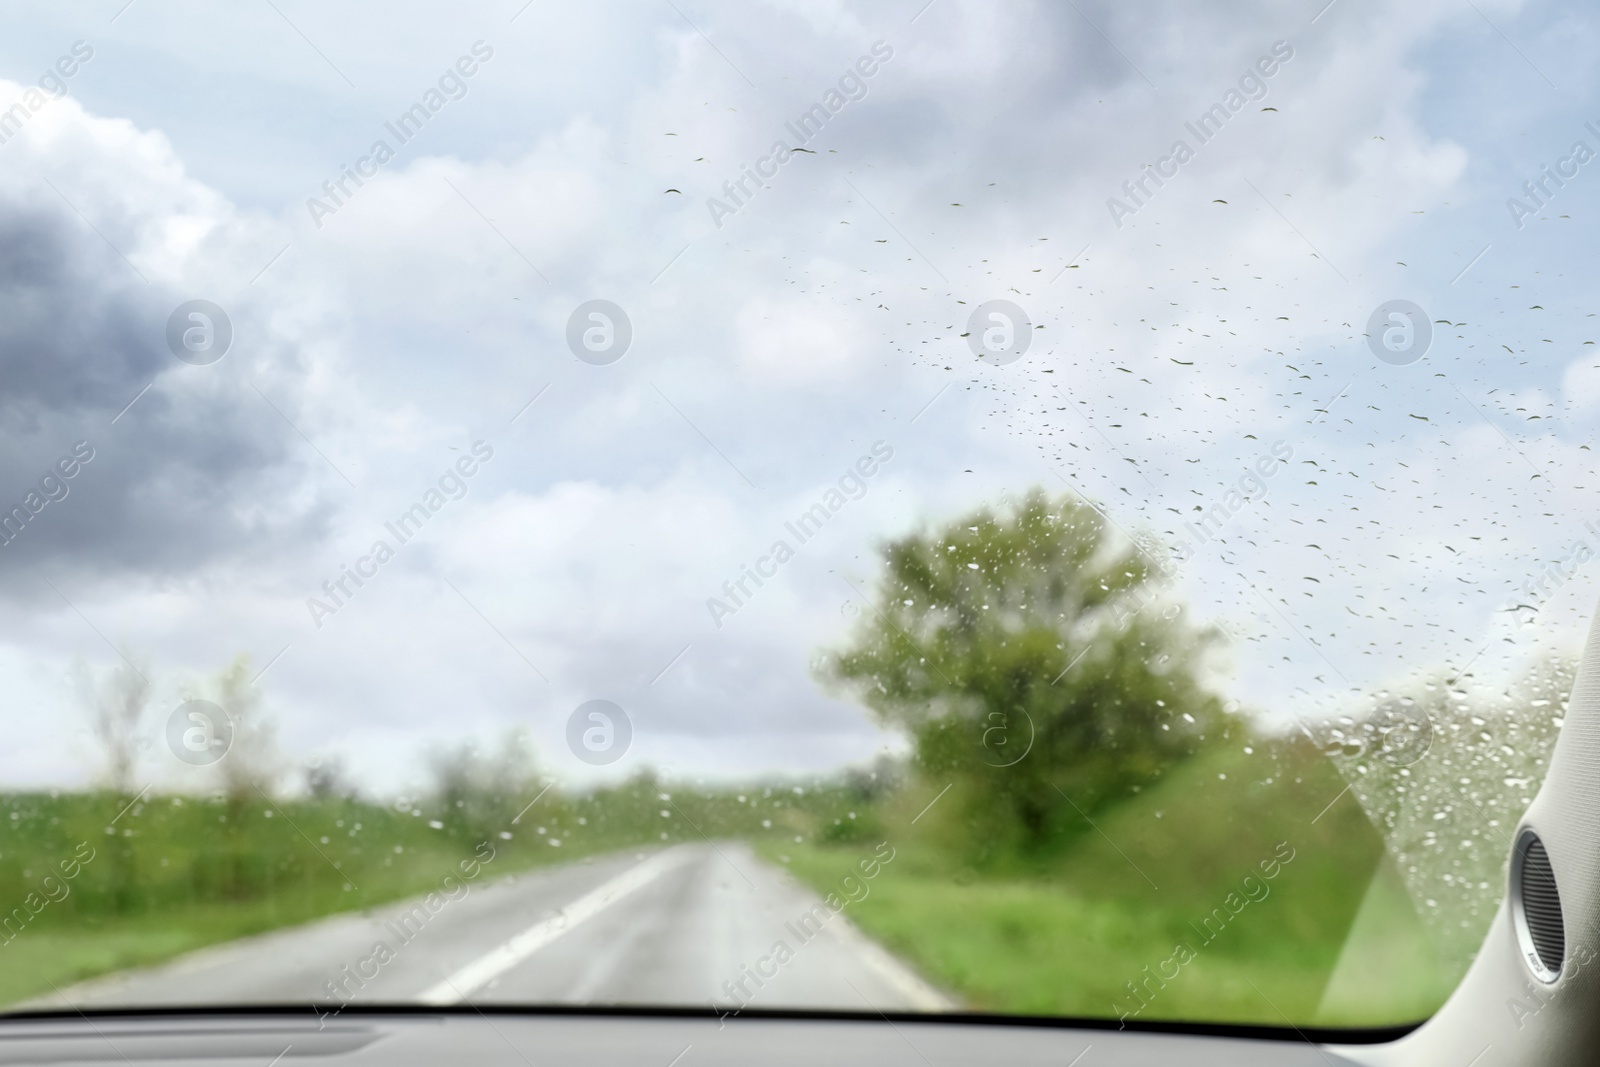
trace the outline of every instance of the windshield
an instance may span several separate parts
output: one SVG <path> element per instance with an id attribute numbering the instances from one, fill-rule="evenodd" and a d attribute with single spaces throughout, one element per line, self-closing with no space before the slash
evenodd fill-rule
<path id="1" fill-rule="evenodd" d="M 606 1004 L 742 1011 L 964 1012 L 1319 1027 L 1395 1026 L 1430 1015 L 1463 975 L 1502 896 L 1509 834 L 1543 778 L 1594 595 L 1591 430 L 1600 398 L 1589 284 L 1593 12 L 1512 1 L 1410 4 L 838 2 L 202 4 L 8 4 L 0 46 L 0 634 L 0 1003 L 13 1010 L 238 1004 L 292 1007 Z"/>

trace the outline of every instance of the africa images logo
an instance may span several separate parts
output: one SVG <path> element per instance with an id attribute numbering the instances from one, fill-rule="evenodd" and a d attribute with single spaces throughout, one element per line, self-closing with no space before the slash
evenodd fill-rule
<path id="1" fill-rule="evenodd" d="M 1232 117 L 1243 110 L 1247 102 L 1260 102 L 1268 95 L 1270 79 L 1295 56 L 1293 48 L 1286 40 L 1273 43 L 1269 55 L 1263 55 L 1239 77 L 1236 87 L 1228 89 L 1221 99 L 1204 111 L 1194 121 L 1184 122 L 1185 131 L 1196 141 L 1193 147 L 1183 138 L 1176 139 L 1167 154 L 1144 166 L 1139 176 L 1122 184 L 1125 199 L 1114 196 L 1107 199 L 1107 207 L 1112 220 L 1118 229 L 1122 228 L 1124 219 L 1136 214 L 1153 199 L 1155 192 L 1180 173 L 1180 169 L 1194 159 L 1198 149 L 1218 136 Z M 1152 181 L 1156 190 L 1149 188 Z"/>
<path id="2" fill-rule="evenodd" d="M 68 92 L 67 79 L 71 78 L 94 57 L 94 49 L 83 40 L 78 40 L 71 46 L 70 53 L 61 55 L 51 69 L 47 69 L 37 80 L 37 88 L 30 87 L 24 91 L 19 102 L 0 112 L 0 144 L 8 143 L 39 112 L 52 100 L 66 96 Z"/>
<path id="3" fill-rule="evenodd" d="M 871 445 L 871 455 L 863 455 L 838 478 L 836 487 L 831 486 L 794 521 L 785 522 L 784 527 L 796 544 L 792 546 L 787 539 L 780 538 L 771 545 L 767 554 L 756 559 L 754 566 L 743 564 L 737 577 L 724 582 L 722 590 L 725 598 L 707 597 L 706 605 L 712 622 L 717 629 L 721 629 L 727 617 L 737 614 L 769 580 L 777 577 L 781 567 L 797 555 L 796 545 L 803 546 L 818 535 L 826 524 L 850 502 L 867 495 L 870 479 L 894 457 L 894 448 L 880 439 Z"/>
<path id="4" fill-rule="evenodd" d="M 436 87 L 429 87 L 419 99 L 384 127 L 395 140 L 395 147 L 381 137 L 353 165 L 344 165 L 337 176 L 324 182 L 321 188 L 325 198 L 307 197 L 306 206 L 310 217 L 318 230 L 322 228 L 325 217 L 337 214 L 365 184 L 365 179 L 376 178 L 380 168 L 396 158 L 397 148 L 405 145 L 419 134 L 426 125 L 451 102 L 465 98 L 469 91 L 469 81 L 493 56 L 495 50 L 484 41 L 479 39 L 471 46 L 470 55 L 462 55 L 437 78 Z"/>
<path id="5" fill-rule="evenodd" d="M 36 488 L 30 488 L 21 503 L 0 514 L 0 548 L 9 545 L 33 519 L 43 512 L 49 503 L 63 501 L 71 491 L 68 481 L 77 475 L 95 456 L 95 449 L 86 441 L 79 441 L 72 448 L 71 454 L 60 457 L 52 467 L 48 468 L 39 480 Z"/>
<path id="6" fill-rule="evenodd" d="M 319 630 L 326 619 L 336 614 L 349 603 L 365 584 L 379 575 L 380 569 L 397 556 L 397 546 L 403 546 L 418 535 L 426 523 L 449 503 L 464 498 L 469 492 L 469 480 L 494 457 L 493 448 L 480 439 L 472 444 L 470 456 L 462 456 L 437 479 L 437 487 L 431 487 L 395 520 L 385 523 L 385 530 L 394 538 L 395 546 L 382 538 L 375 540 L 366 554 L 359 557 L 351 564 L 341 564 L 340 574 L 323 582 L 322 591 L 326 599 L 313 596 L 307 598 L 306 605 L 312 621 Z"/>
<path id="7" fill-rule="evenodd" d="M 819 135 L 830 120 L 844 110 L 848 103 L 864 99 L 870 90 L 868 81 L 894 56 L 894 50 L 887 42 L 880 40 L 871 45 L 870 54 L 860 56 L 838 79 L 836 88 L 829 88 L 820 100 L 793 120 L 785 123 L 785 129 L 795 142 L 794 146 L 784 139 L 775 140 L 767 154 L 748 164 L 741 165 L 740 176 L 724 181 L 721 189 L 724 199 L 709 197 L 706 203 L 712 221 L 719 230 L 725 218 L 735 214 L 752 199 L 756 190 L 768 187 L 768 182 L 798 153 L 814 154 L 814 150 L 803 147 Z"/>

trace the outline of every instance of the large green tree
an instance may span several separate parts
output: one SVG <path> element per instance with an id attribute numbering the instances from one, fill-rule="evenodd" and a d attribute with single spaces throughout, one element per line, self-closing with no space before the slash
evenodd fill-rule
<path id="1" fill-rule="evenodd" d="M 1212 634 L 1190 625 L 1153 566 L 1088 504 L 1034 490 L 1025 497 L 892 542 L 885 548 L 885 567 L 846 647 L 825 656 L 819 669 L 824 678 L 863 702 L 882 723 L 908 732 L 921 773 L 933 787 L 954 786 L 937 821 L 960 838 L 975 861 L 1048 855 L 1089 829 L 1096 813 L 1130 794 L 1227 729 L 1219 702 L 1197 679 Z"/>

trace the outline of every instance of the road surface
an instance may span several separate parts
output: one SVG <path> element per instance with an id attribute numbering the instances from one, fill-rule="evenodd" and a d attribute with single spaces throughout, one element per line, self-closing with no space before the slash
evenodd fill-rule
<path id="1" fill-rule="evenodd" d="M 200 1004 L 487 1003 L 600 1004 L 938 1011 L 956 1006 L 852 926 L 846 910 L 833 915 L 816 895 L 739 843 L 727 842 L 606 856 L 490 881 L 490 869 L 451 899 L 415 900 L 204 949 L 155 968 L 119 973 L 86 982 L 25 1005 L 43 1009 Z"/>

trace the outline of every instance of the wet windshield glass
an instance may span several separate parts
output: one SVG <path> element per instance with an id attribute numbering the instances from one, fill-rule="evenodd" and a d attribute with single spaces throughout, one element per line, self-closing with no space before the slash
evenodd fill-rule
<path id="1" fill-rule="evenodd" d="M 205 4 L 9 4 L 0 41 L 0 717 L 0 1002 L 15 1009 L 169 1005 L 570 1004 L 1008 1013 L 1340 1027 L 1409 1023 L 1432 1013 L 1466 969 L 1502 896 L 1509 833 L 1543 778 L 1593 597 L 1590 434 L 1600 397 L 1586 274 L 1595 128 L 1591 11 L 1520 3 L 1317 4 L 750 3 Z"/>

